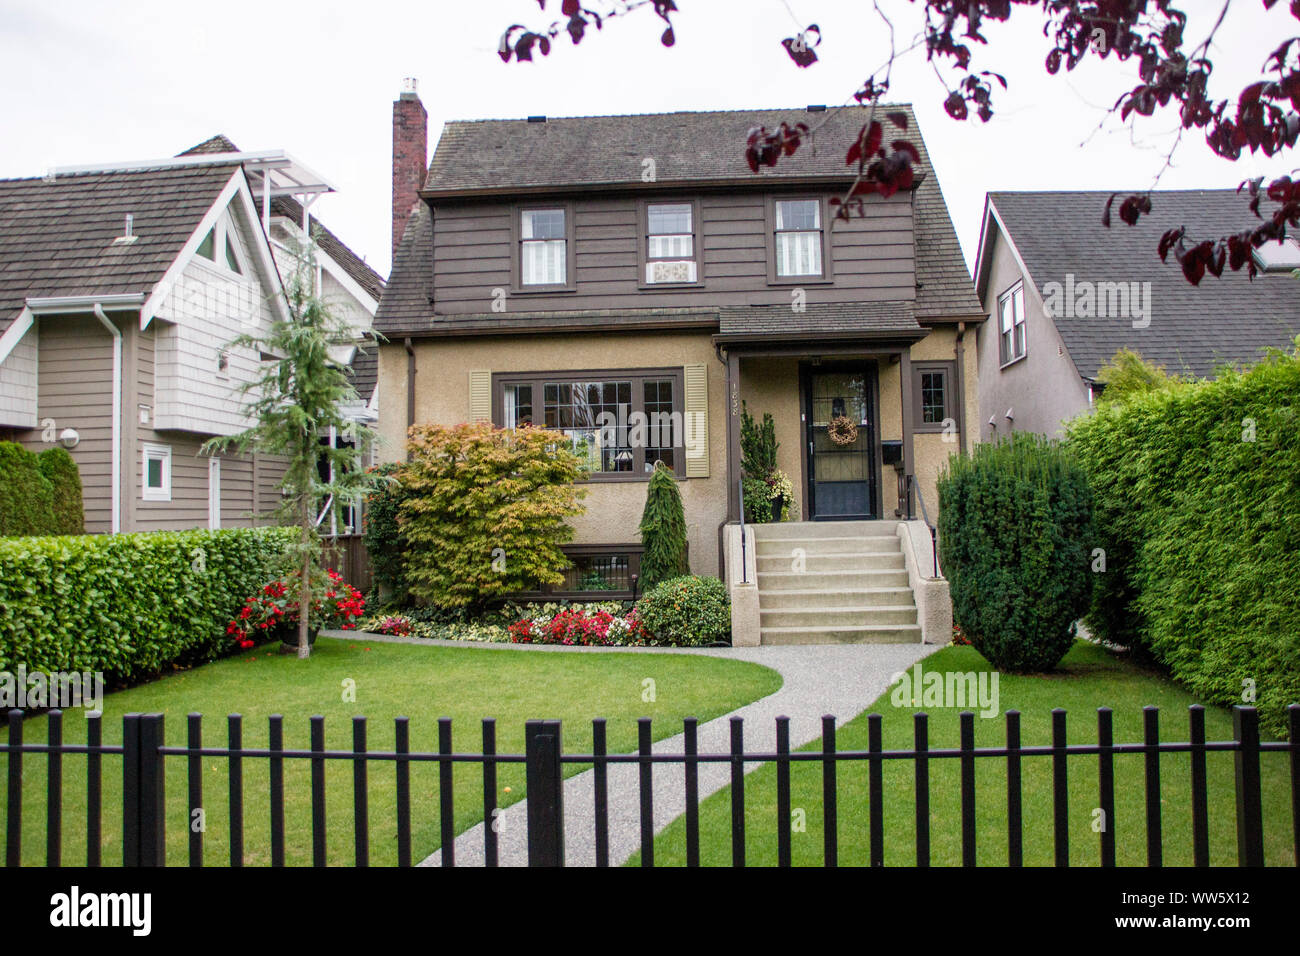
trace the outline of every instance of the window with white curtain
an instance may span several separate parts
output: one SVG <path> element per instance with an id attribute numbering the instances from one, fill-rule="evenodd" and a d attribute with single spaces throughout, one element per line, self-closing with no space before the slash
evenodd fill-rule
<path id="1" fill-rule="evenodd" d="M 821 207 L 820 200 L 779 200 L 775 202 L 775 254 L 776 276 L 781 277 L 818 276 L 823 275 Z"/>
<path id="2" fill-rule="evenodd" d="M 647 284 L 695 282 L 697 278 L 696 254 L 694 244 L 693 203 L 656 203 L 645 206 L 645 280 Z"/>
<path id="3" fill-rule="evenodd" d="M 521 215 L 520 242 L 520 281 L 522 285 L 564 285 L 567 280 L 567 238 L 564 208 L 522 210 Z"/>

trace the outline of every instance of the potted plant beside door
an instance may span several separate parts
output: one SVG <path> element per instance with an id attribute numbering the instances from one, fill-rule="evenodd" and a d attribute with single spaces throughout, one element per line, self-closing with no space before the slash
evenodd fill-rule
<path id="1" fill-rule="evenodd" d="M 780 443 L 776 440 L 774 420 L 770 413 L 764 413 L 762 423 L 758 425 L 742 400 L 741 441 L 743 479 L 742 483 L 745 500 L 746 520 L 759 523 L 783 521 L 793 507 L 793 485 L 788 476 L 777 468 L 777 453 Z"/>

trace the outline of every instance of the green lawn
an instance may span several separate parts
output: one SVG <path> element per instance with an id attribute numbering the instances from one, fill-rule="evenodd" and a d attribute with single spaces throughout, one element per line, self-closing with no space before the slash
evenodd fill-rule
<path id="1" fill-rule="evenodd" d="M 285 715 L 285 748 L 308 748 L 308 716 L 325 715 L 327 749 L 352 749 L 352 716 L 369 717 L 368 747 L 373 750 L 392 750 L 395 715 L 410 717 L 412 751 L 437 751 L 437 718 L 452 717 L 455 752 L 481 752 L 481 718 L 496 718 L 498 753 L 522 753 L 524 720 L 538 718 L 564 720 L 564 747 L 567 752 L 591 752 L 591 718 L 606 717 L 609 752 L 636 750 L 636 717 L 653 717 L 656 740 L 680 732 L 684 716 L 706 720 L 778 690 L 782 680 L 773 670 L 747 663 L 700 656 L 592 652 L 554 653 L 369 643 L 360 634 L 355 640 L 320 639 L 306 663 L 263 648 L 107 696 L 104 706 L 104 743 L 120 743 L 123 713 L 164 712 L 168 744 L 184 744 L 187 712 L 203 713 L 205 746 L 225 745 L 227 713 L 243 714 L 245 747 L 266 747 L 268 714 Z M 371 863 L 396 863 L 394 763 L 375 761 L 368 772 Z M 353 862 L 352 761 L 327 761 L 328 849 L 332 866 Z M 286 856 L 290 865 L 311 863 L 309 761 L 285 760 Z M 227 761 L 222 757 L 204 758 L 205 863 L 220 866 L 229 862 Z M 267 760 L 244 759 L 245 863 L 269 864 L 269 813 Z M 24 754 L 23 863 L 37 866 L 45 863 L 47 770 L 44 754 Z M 417 861 L 439 847 L 438 771 L 433 763 L 412 763 L 412 852 Z M 85 862 L 85 757 L 64 757 L 63 863 L 77 866 Z M 166 785 L 168 864 L 184 865 L 188 859 L 186 759 L 169 756 Z M 103 757 L 103 864 L 116 865 L 121 861 L 121 758 Z M 454 808 L 458 833 L 482 819 L 481 768 L 465 763 L 455 770 Z M 498 767 L 499 806 L 507 805 L 525 796 L 521 763 Z M 64 716 L 64 741 L 84 743 L 86 721 L 79 710 Z M 48 722 L 41 716 L 25 723 L 26 742 L 45 742 Z M 344 702 L 344 684 L 355 681 L 356 703 Z M 646 678 L 654 680 L 654 701 L 643 700 Z M 0 781 L 7 770 L 6 757 L 0 754 Z M 9 811 L 0 800 L 0 820 Z"/>
<path id="2" fill-rule="evenodd" d="M 1161 740 L 1188 740 L 1187 708 L 1195 698 L 1163 677 L 1137 668 L 1096 645 L 1077 643 L 1058 672 L 1049 676 L 999 676 L 1000 709 L 1021 711 L 1022 746 L 1050 744 L 1051 709 L 1067 709 L 1069 743 L 1096 743 L 1096 707 L 1112 707 L 1115 743 L 1142 741 L 1142 706 L 1161 708 Z M 884 860 L 887 865 L 907 866 L 916 863 L 914 762 L 894 759 L 883 763 Z M 1119 865 L 1145 865 L 1145 797 L 1142 755 L 1115 756 L 1115 833 Z M 1022 758 L 1024 863 L 1050 866 L 1054 861 L 1051 757 Z M 977 860 L 982 866 L 1007 864 L 1006 785 L 1005 760 L 994 758 L 976 759 Z M 1191 865 L 1190 759 L 1186 754 L 1167 754 L 1160 759 L 1165 865 Z M 955 759 L 930 760 L 931 864 L 961 864 L 959 766 Z M 837 783 L 840 865 L 864 865 L 868 859 L 868 796 L 866 763 L 841 761 Z M 1099 835 L 1092 830 L 1092 809 L 1098 805 L 1096 756 L 1076 756 L 1068 761 L 1070 864 L 1095 866 L 1099 861 Z M 1289 774 L 1285 752 L 1262 755 L 1266 863 L 1273 865 L 1293 864 Z M 746 776 L 746 860 L 749 865 L 775 865 L 777 839 L 775 768 L 768 763 Z M 791 772 L 791 815 L 804 810 L 806 827 L 791 834 L 794 865 L 819 865 L 824 857 L 821 765 L 795 762 Z M 1220 752 L 1207 755 L 1211 863 L 1236 865 L 1233 754 Z M 730 865 L 730 788 L 725 788 L 703 802 L 700 816 L 702 865 Z M 912 708 L 894 708 L 887 693 L 868 712 L 881 714 L 884 749 L 911 749 L 914 740 Z M 969 647 L 949 647 L 924 660 L 924 671 L 988 671 L 989 665 Z M 678 819 L 657 837 L 655 865 L 685 864 L 685 819 Z M 928 726 L 931 749 L 959 746 L 957 710 L 931 709 Z M 867 722 L 865 713 L 837 730 L 840 750 L 867 749 Z M 1005 718 L 976 719 L 976 745 L 994 747 L 1005 744 Z M 1231 713 L 1221 708 L 1206 708 L 1207 740 L 1232 739 Z M 803 749 L 820 750 L 820 739 Z"/>

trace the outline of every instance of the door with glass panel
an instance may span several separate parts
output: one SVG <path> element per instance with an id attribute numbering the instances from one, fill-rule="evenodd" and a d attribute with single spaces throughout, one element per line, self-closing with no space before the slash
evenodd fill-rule
<path id="1" fill-rule="evenodd" d="M 874 402 L 875 384 L 874 369 L 863 365 L 830 367 L 820 366 L 809 367 L 806 379 L 806 442 L 809 516 L 815 520 L 877 518 L 877 483 L 875 463 L 876 421 Z"/>

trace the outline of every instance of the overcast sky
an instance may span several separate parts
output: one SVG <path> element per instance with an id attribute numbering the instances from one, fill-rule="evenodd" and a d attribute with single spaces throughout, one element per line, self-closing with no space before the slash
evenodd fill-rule
<path id="1" fill-rule="evenodd" d="M 843 103 L 888 54 L 888 33 L 868 0 L 678 0 L 675 48 L 660 46 L 661 24 L 648 9 L 614 21 L 574 49 L 565 37 L 548 58 L 532 64 L 503 64 L 495 53 L 500 34 L 512 21 L 540 27 L 559 15 L 557 0 L 542 14 L 535 0 L 476 0 L 472 3 L 309 0 L 267 0 L 196 4 L 165 0 L 0 0 L 0 177 L 41 175 L 47 167 L 168 156 L 221 131 L 244 150 L 285 148 L 338 187 L 312 210 L 385 276 L 389 265 L 391 106 L 404 76 L 415 76 L 430 117 L 430 155 L 444 120 L 776 107 Z M 1160 167 L 1177 121 L 1173 114 L 1147 121 L 1136 142 L 1113 118 L 1099 131 L 1107 107 L 1136 82 L 1135 64 L 1092 66 L 1049 78 L 1041 68 L 1048 46 L 1032 9 L 1017 13 L 1018 26 L 989 26 L 990 48 L 976 50 L 977 65 L 1006 74 L 1011 90 L 996 95 L 997 117 L 989 123 L 951 121 L 942 110 L 943 87 L 918 50 L 895 65 L 891 99 L 913 103 L 969 263 L 975 252 L 985 191 L 1001 189 L 1147 188 Z M 1261 0 L 1237 0 L 1212 49 L 1217 96 L 1234 94 L 1282 38 L 1300 32 L 1283 2 L 1266 14 Z M 1233 164 L 1213 157 L 1195 133 L 1185 138 L 1162 187 L 1229 187 L 1250 176 L 1286 171 L 1287 165 L 1249 159 Z M 822 26 L 821 62 L 804 71 L 791 64 L 779 41 L 811 21 Z M 915 35 L 921 3 L 881 0 L 904 46 Z M 1221 7 L 1220 0 L 1185 0 L 1191 40 L 1201 41 Z M 608 9 L 607 0 L 587 0 L 591 8 Z"/>

